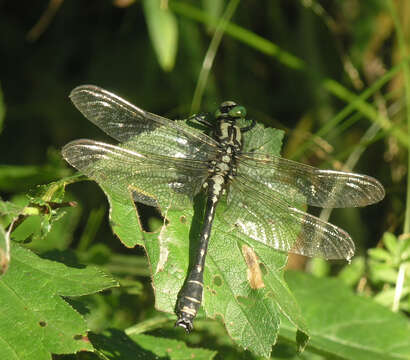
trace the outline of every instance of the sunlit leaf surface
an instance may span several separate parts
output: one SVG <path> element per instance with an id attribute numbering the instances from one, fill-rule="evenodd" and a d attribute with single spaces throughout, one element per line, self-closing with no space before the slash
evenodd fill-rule
<path id="1" fill-rule="evenodd" d="M 14 244 L 11 249 L 12 256 L 9 270 L 0 280 L 0 339 L 4 345 L 0 347 L 0 359 L 6 359 L 17 360 L 50 359 L 50 353 L 61 354 L 74 353 L 83 350 L 92 350 L 92 346 L 87 338 L 87 326 L 81 315 L 62 299 L 62 296 L 79 296 L 94 293 L 117 285 L 116 281 L 107 274 L 94 267 L 71 267 L 55 261 L 43 259 L 28 250 Z"/>

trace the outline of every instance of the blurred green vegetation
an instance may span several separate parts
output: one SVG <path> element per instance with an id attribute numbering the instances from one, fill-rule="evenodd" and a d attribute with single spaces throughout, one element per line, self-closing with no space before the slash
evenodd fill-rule
<path id="1" fill-rule="evenodd" d="M 410 231 L 408 176 L 410 103 L 409 47 L 410 43 L 410 4 L 407 0 L 281 1 L 164 0 L 122 1 L 18 1 L 2 0 L 0 8 L 0 199 L 17 203 L 36 186 L 75 174 L 62 159 L 59 151 L 68 141 L 79 138 L 111 141 L 79 113 L 67 98 L 69 93 L 76 85 L 95 84 L 115 93 L 146 110 L 172 118 L 186 118 L 193 109 L 203 112 L 213 111 L 222 100 L 234 100 L 247 108 L 250 117 L 266 125 L 286 130 L 287 140 L 282 154 L 286 157 L 323 168 L 353 171 L 377 177 L 387 189 L 384 202 L 362 209 L 345 209 L 332 212 L 331 222 L 347 230 L 356 243 L 358 256 L 351 267 L 314 260 L 310 262 L 308 269 L 317 276 L 337 275 L 354 290 L 408 316 L 410 307 L 409 252 L 405 233 Z M 91 330 L 99 331 L 112 326 L 123 330 L 153 317 L 144 330 L 156 330 L 155 335 L 177 337 L 193 345 L 216 350 L 220 359 L 250 359 L 252 355 L 236 348 L 220 326 L 207 327 L 208 320 L 198 320 L 198 332 L 187 338 L 171 329 L 171 322 L 161 329 L 168 315 L 158 315 L 153 308 L 153 295 L 143 249 L 126 249 L 112 233 L 103 211 L 107 205 L 103 192 L 92 181 L 67 186 L 67 198 L 78 201 L 78 207 L 66 209 L 66 221 L 55 228 L 38 231 L 33 229 L 48 226 L 37 219 L 16 235 L 16 240 L 31 239 L 30 248 L 42 254 L 49 254 L 57 249 L 73 251 L 78 262 L 102 265 L 119 279 L 122 287 L 107 294 L 87 296 L 87 305 L 94 310 L 87 317 Z M 305 260 L 292 258 L 292 267 L 300 269 L 305 267 Z M 278 357 L 289 351 L 286 341 L 279 347 L 275 351 Z M 403 288 L 397 300 L 398 280 Z M 385 247 L 387 238 L 387 251 L 374 250 Z"/>

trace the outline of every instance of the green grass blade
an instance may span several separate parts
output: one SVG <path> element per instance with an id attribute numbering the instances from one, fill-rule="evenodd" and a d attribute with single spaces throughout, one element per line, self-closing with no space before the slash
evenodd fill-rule
<path id="1" fill-rule="evenodd" d="M 168 8 L 161 7 L 161 0 L 143 0 L 144 11 L 151 40 L 161 67 L 166 71 L 170 71 L 173 67 L 175 62 L 178 36 L 178 28 L 176 18 Z"/>
<path id="2" fill-rule="evenodd" d="M 286 66 L 293 69 L 302 70 L 306 68 L 306 63 L 292 54 L 282 49 L 278 46 L 270 41 L 250 31 L 232 23 L 228 23 L 226 26 L 225 33 L 255 49 L 265 54 L 275 58 L 280 62 Z M 170 5 L 175 12 L 186 17 L 211 26 L 215 23 L 215 19 L 203 11 L 193 6 L 177 1 L 173 1 Z"/>
<path id="3" fill-rule="evenodd" d="M 227 24 L 233 15 L 239 3 L 239 0 L 231 0 L 226 8 L 225 12 L 218 25 L 216 29 L 203 62 L 194 94 L 191 106 L 191 113 L 196 113 L 199 111 L 201 99 L 206 85 L 209 74 L 219 46 L 226 28 Z"/>
<path id="4" fill-rule="evenodd" d="M 390 0 L 388 2 L 388 6 L 394 22 L 395 28 L 397 35 L 398 43 L 400 54 L 402 58 L 407 58 L 408 51 L 405 38 L 395 6 L 397 6 Z M 406 62 L 403 67 L 404 82 L 405 90 L 406 115 L 407 119 L 407 128 L 410 129 L 410 69 L 409 64 L 410 63 Z M 410 173 L 407 171 L 407 181 L 406 204 L 404 228 L 403 230 L 405 234 L 410 232 Z M 408 169 L 410 169 L 410 148 L 408 148 Z M 406 133 L 405 135 L 407 138 L 408 136 Z"/>
<path id="5" fill-rule="evenodd" d="M 392 133 L 400 142 L 404 146 L 409 147 L 409 141 L 407 135 L 402 132 L 397 126 L 393 126 L 387 118 L 377 112 L 373 107 L 365 101 L 389 81 L 409 62 L 407 58 L 400 63 L 392 68 L 384 75 L 376 81 L 368 88 L 359 95 L 355 95 L 336 82 L 329 79 L 325 81 L 329 89 L 339 98 L 348 102 L 348 105 L 326 123 L 314 136 L 323 137 L 345 118 L 357 110 L 369 118 L 373 122 L 378 123 L 384 130 Z M 297 152 L 293 154 L 293 158 L 296 158 L 305 152 L 307 148 L 311 145 L 312 141 L 307 141 Z"/>
<path id="6" fill-rule="evenodd" d="M 404 59 L 401 63 L 391 69 L 371 86 L 358 96 L 351 92 L 341 84 L 332 79 L 325 78 L 308 67 L 305 62 L 292 54 L 282 49 L 277 45 L 266 39 L 252 32 L 232 23 L 227 23 L 225 33 L 259 51 L 274 58 L 284 65 L 295 70 L 304 71 L 313 75 L 317 78 L 322 78 L 321 83 L 325 89 L 338 98 L 350 103 L 321 129 L 317 135 L 324 135 L 338 123 L 355 110 L 359 111 L 371 121 L 379 124 L 383 129 L 388 131 L 393 136 L 405 147 L 409 147 L 409 142 L 406 134 L 399 128 L 393 126 L 387 118 L 377 112 L 373 106 L 364 101 L 379 89 L 397 73 L 404 65 L 408 63 L 409 58 Z M 197 21 L 212 25 L 213 20 L 208 14 L 192 6 L 178 2 L 172 2 L 172 8 L 175 12 Z M 305 151 L 309 143 L 309 142 L 293 157 L 296 157 Z"/>

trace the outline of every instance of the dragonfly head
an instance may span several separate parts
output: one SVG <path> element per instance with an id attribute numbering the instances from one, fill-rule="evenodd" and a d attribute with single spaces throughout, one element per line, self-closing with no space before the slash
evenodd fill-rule
<path id="1" fill-rule="evenodd" d="M 234 118 L 232 119 L 244 118 L 246 115 L 246 110 L 244 106 L 239 105 L 233 101 L 226 101 L 222 103 L 221 104 L 215 113 L 215 118 Z"/>

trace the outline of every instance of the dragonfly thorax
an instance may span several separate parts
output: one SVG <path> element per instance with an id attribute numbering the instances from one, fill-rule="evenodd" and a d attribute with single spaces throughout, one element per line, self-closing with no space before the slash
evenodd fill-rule
<path id="1" fill-rule="evenodd" d="M 207 183 L 209 193 L 213 196 L 219 199 L 229 180 L 231 180 L 236 174 L 236 167 L 237 157 L 241 151 L 242 147 L 242 139 L 240 127 L 233 121 L 227 121 L 224 119 L 220 119 L 217 124 L 213 135 L 219 144 L 220 150 L 217 157 L 210 162 L 210 174 Z"/>

